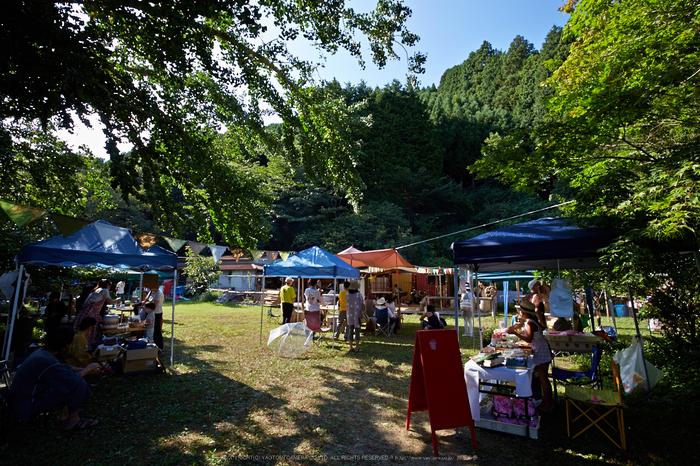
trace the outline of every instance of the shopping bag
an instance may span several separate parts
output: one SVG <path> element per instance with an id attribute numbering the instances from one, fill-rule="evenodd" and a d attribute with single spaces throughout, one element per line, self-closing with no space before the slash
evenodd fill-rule
<path id="1" fill-rule="evenodd" d="M 644 391 L 653 388 L 663 376 L 664 372 L 657 368 L 650 362 L 643 360 L 642 347 L 636 334 L 632 339 L 630 347 L 614 355 L 613 360 L 619 365 L 621 381 L 624 388 L 625 392 L 630 393 L 636 390 Z M 650 381 L 647 385 L 646 377 L 647 373 Z M 644 368 L 644 363 L 646 363 L 646 374 Z"/>

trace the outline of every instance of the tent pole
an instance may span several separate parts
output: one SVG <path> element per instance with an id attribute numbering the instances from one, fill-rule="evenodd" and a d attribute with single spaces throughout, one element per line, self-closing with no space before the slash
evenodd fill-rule
<path id="1" fill-rule="evenodd" d="M 627 286 L 631 308 L 635 325 L 636 335 L 639 340 L 640 348 L 640 353 L 642 357 L 643 364 L 645 375 L 646 382 L 647 386 L 647 392 L 651 392 L 651 385 L 647 368 L 646 361 L 643 350 L 643 341 L 640 332 L 637 317 L 634 301 L 633 295 L 632 294 L 631 287 L 628 282 Z"/>
<path id="2" fill-rule="evenodd" d="M 483 339 L 482 330 L 481 315 L 481 311 L 478 304 L 481 300 L 477 299 L 477 303 L 479 328 L 479 350 L 483 349 Z M 476 267 L 475 268 L 474 274 L 475 276 L 475 288 L 479 289 L 478 288 L 478 271 Z"/>
<path id="3" fill-rule="evenodd" d="M 503 284 L 504 309 L 504 322 L 505 328 L 509 328 L 508 322 L 508 318 L 509 288 L 509 281 L 504 281 Z"/>
<path id="4" fill-rule="evenodd" d="M 612 303 L 612 299 L 610 295 L 609 291 L 606 286 L 605 294 L 606 292 L 606 306 L 608 311 L 608 315 L 613 317 L 612 318 L 614 327 L 617 333 L 616 316 L 615 309 Z"/>
<path id="5" fill-rule="evenodd" d="M 337 277 L 334 277 L 333 298 L 333 309 L 336 317 L 333 320 L 333 326 L 332 345 L 332 349 L 334 349 L 335 336 L 336 326 L 339 325 L 337 321 L 339 317 L 339 314 L 338 309 L 336 306 L 336 301 L 335 301 L 337 290 Z"/>
<path id="6" fill-rule="evenodd" d="M 17 282 L 15 292 L 15 297 L 13 303 L 13 310 L 11 314 L 10 319 L 9 325 L 5 340 L 6 342 L 4 358 L 2 359 L 9 360 L 10 354 L 11 344 L 13 333 L 15 320 L 16 320 L 18 305 L 20 291 L 22 279 L 24 272 L 24 264 L 20 264 L 19 273 L 17 278 Z"/>
<path id="7" fill-rule="evenodd" d="M 459 308 L 459 298 L 458 294 L 459 288 L 459 277 L 458 268 L 453 269 L 454 283 L 454 308 L 455 328 L 457 336 L 459 342 L 459 314 L 458 316 Z"/>
<path id="8" fill-rule="evenodd" d="M 174 328 L 175 306 L 175 293 L 177 282 L 177 268 L 175 268 L 174 273 L 173 282 L 173 286 L 171 290 L 172 294 L 172 306 L 171 329 L 171 347 L 170 364 L 170 368 L 172 372 L 174 365 Z"/>
<path id="9" fill-rule="evenodd" d="M 586 298 L 586 302 L 588 309 L 589 316 L 591 328 L 595 331 L 595 325 L 592 295 L 592 290 L 590 282 L 586 286 L 585 292 Z"/>
<path id="10" fill-rule="evenodd" d="M 266 266 L 264 266 L 263 271 L 262 282 L 261 291 L 262 289 L 261 302 L 261 307 L 260 330 L 260 340 L 259 344 L 262 345 L 262 339 L 263 317 L 264 310 L 265 288 L 265 282 Z"/>

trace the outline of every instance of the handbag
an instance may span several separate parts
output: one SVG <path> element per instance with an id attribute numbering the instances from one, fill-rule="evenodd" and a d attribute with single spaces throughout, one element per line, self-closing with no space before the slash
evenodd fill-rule
<path id="1" fill-rule="evenodd" d="M 625 392 L 630 393 L 636 390 L 646 391 L 647 386 L 646 373 L 649 377 L 649 387 L 653 388 L 663 376 L 664 372 L 660 370 L 648 361 L 644 360 L 642 352 L 642 348 L 636 335 L 632 339 L 630 346 L 614 355 L 613 359 L 619 366 L 621 379 Z"/>

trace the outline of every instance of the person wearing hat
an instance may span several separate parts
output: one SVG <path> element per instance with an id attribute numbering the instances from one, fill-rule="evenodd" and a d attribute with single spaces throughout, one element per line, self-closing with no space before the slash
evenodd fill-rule
<path id="1" fill-rule="evenodd" d="M 346 298 L 346 311 L 347 327 L 346 332 L 350 347 L 350 352 L 361 352 L 359 345 L 361 328 L 360 315 L 364 310 L 364 299 L 362 295 L 359 291 L 360 286 L 358 280 L 351 280 L 349 286 Z"/>
<path id="2" fill-rule="evenodd" d="M 285 324 L 291 322 L 291 317 L 293 313 L 294 309 L 294 301 L 296 297 L 295 287 L 291 286 L 294 280 L 292 277 L 288 277 L 285 279 L 285 283 L 280 290 L 280 297 L 283 315 L 283 320 L 282 324 Z"/>
<path id="3" fill-rule="evenodd" d="M 397 319 L 391 309 L 386 306 L 386 299 L 382 296 L 376 303 L 375 311 L 374 315 L 377 316 L 379 311 L 380 313 L 386 310 L 388 318 L 389 324 L 390 322 L 392 330 L 395 326 Z"/>
<path id="4" fill-rule="evenodd" d="M 552 357 L 550 346 L 543 333 L 546 327 L 543 327 L 537 319 L 538 310 L 532 302 L 522 299 L 516 308 L 525 322 L 520 322 L 506 329 L 507 333 L 515 335 L 521 340 L 531 344 L 532 348 L 533 362 L 542 388 L 543 400 L 539 410 L 548 413 L 552 412 L 555 406 L 552 397 L 552 391 L 548 376 L 548 370 Z M 541 311 L 543 312 L 544 305 L 540 303 Z"/>

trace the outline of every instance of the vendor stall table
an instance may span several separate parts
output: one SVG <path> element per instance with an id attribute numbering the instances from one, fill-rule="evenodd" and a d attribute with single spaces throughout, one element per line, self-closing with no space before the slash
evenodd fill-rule
<path id="1" fill-rule="evenodd" d="M 471 360 L 465 364 L 464 373 L 472 416 L 475 426 L 486 429 L 494 430 L 537 438 L 538 425 L 534 428 L 499 422 L 488 416 L 481 418 L 480 403 L 487 393 L 491 393 L 491 388 L 497 385 L 501 388 L 500 382 L 514 382 L 516 386 L 502 385 L 511 389 L 510 397 L 527 399 L 533 395 L 531 387 L 534 367 L 532 356 L 528 356 L 527 369 L 515 369 L 502 366 L 491 368 L 483 367 Z"/>

